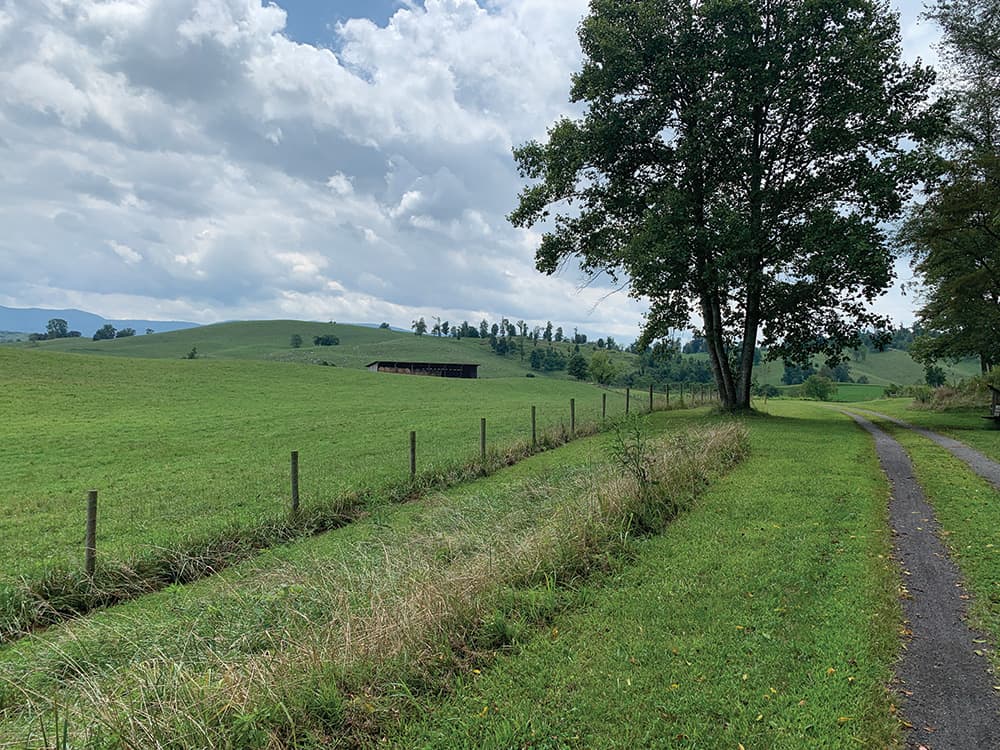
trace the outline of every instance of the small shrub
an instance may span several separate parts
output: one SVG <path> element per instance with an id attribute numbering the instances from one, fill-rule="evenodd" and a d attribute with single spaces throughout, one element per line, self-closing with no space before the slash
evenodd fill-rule
<path id="1" fill-rule="evenodd" d="M 771 384 L 765 384 L 763 385 L 758 385 L 755 389 L 755 395 L 766 399 L 780 396 L 781 392 L 777 387 Z"/>
<path id="2" fill-rule="evenodd" d="M 332 346 L 339 345 L 340 342 L 338 337 L 333 335 L 328 334 L 326 335 L 314 336 L 313 341 L 315 346 Z"/>
<path id="3" fill-rule="evenodd" d="M 925 381 L 927 385 L 933 388 L 939 387 L 944 385 L 946 381 L 946 376 L 944 370 L 940 366 L 934 365 L 929 365 L 925 367 Z"/>
<path id="4" fill-rule="evenodd" d="M 815 374 L 809 376 L 804 382 L 802 386 L 802 395 L 808 398 L 812 398 L 823 401 L 828 401 L 836 391 L 836 384 L 828 378 L 821 375 Z"/>

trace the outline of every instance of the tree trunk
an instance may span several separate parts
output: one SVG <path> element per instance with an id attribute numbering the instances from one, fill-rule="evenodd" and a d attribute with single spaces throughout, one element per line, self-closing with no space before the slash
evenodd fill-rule
<path id="1" fill-rule="evenodd" d="M 739 376 L 739 387 L 737 409 L 747 410 L 751 408 L 752 373 L 756 348 L 756 343 L 760 322 L 760 301 L 762 284 L 759 260 L 756 260 L 750 274 L 750 278 L 747 284 L 747 294 Z"/>
<path id="2" fill-rule="evenodd" d="M 715 296 L 705 292 L 702 296 L 702 313 L 705 325 L 706 343 L 713 371 L 723 408 L 733 410 L 737 408 L 737 393 L 724 341 L 720 304 Z"/>

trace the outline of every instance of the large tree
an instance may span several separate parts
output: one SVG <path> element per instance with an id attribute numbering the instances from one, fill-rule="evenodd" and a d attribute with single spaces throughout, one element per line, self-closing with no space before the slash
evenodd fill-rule
<path id="1" fill-rule="evenodd" d="M 940 359 L 958 360 L 967 357 L 979 357 L 982 372 L 990 372 L 1000 360 L 1000 160 L 994 155 L 980 154 L 965 160 L 949 161 L 946 174 L 923 203 L 912 211 L 900 235 L 913 251 L 914 268 L 922 277 L 922 304 L 918 311 L 919 322 L 928 331 L 915 340 L 910 352 L 917 360 L 930 365 Z"/>
<path id="2" fill-rule="evenodd" d="M 1000 2 L 996 0 L 939 0 L 929 14 L 943 26 L 943 57 L 947 66 L 946 93 L 954 105 L 953 117 L 938 143 L 940 174 L 926 186 L 926 200 L 911 210 L 899 236 L 913 254 L 913 266 L 923 280 L 923 303 L 917 314 L 927 332 L 918 338 L 911 352 L 928 365 L 939 359 L 979 358 L 983 372 L 990 371 L 1000 360 Z"/>
<path id="3" fill-rule="evenodd" d="M 66 320 L 57 318 L 55 318 L 48 321 L 46 329 L 46 335 L 48 339 L 52 339 L 65 338 L 69 336 L 68 324 Z"/>
<path id="4" fill-rule="evenodd" d="M 804 363 L 820 352 L 835 361 L 845 346 L 857 345 L 859 329 L 883 323 L 867 305 L 890 284 L 893 257 L 879 224 L 897 216 L 916 169 L 901 141 L 922 139 L 937 117 L 924 104 L 934 75 L 928 68 L 901 63 L 898 19 L 883 0 L 593 0 L 579 31 L 585 62 L 573 82 L 572 99 L 585 105 L 583 118 L 559 120 L 549 131 L 547 143 L 531 142 L 514 151 L 523 176 L 532 180 L 510 218 L 516 226 L 546 225 L 535 263 L 550 274 L 574 256 L 588 273 L 629 276 L 631 294 L 651 302 L 641 345 L 690 324 L 697 313 L 723 405 L 731 409 L 749 408 L 755 347 L 762 342 L 773 357 Z"/>

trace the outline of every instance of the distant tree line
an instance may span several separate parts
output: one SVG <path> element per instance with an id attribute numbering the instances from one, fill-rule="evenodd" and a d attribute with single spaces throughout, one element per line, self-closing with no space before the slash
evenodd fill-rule
<path id="1" fill-rule="evenodd" d="M 565 335 L 563 327 L 554 325 L 550 320 L 543 326 L 538 325 L 531 327 L 523 320 L 513 321 L 506 318 L 493 322 L 483 319 L 477 326 L 464 321 L 460 324 L 454 324 L 437 316 L 432 316 L 433 325 L 429 325 L 424 317 L 413 320 L 410 327 L 418 337 L 427 334 L 439 337 L 450 337 L 456 339 L 471 338 L 491 341 L 491 348 L 495 349 L 494 340 L 507 339 L 507 345 L 505 351 L 502 346 L 502 356 L 513 351 L 511 341 L 517 338 L 536 347 L 541 343 L 556 343 L 567 342 L 580 345 L 588 343 L 588 337 L 574 329 L 572 336 Z M 595 343 L 598 349 L 620 350 L 619 345 L 610 337 L 597 339 Z M 379 328 L 389 328 L 388 323 L 382 323 Z"/>
<path id="2" fill-rule="evenodd" d="M 77 330 L 70 330 L 67 320 L 59 318 L 53 318 L 48 321 L 45 332 L 29 333 L 29 341 L 42 341 L 69 338 L 78 338 L 82 336 L 81 332 Z M 128 327 L 117 329 L 111 324 L 105 324 L 94 333 L 92 339 L 95 341 L 129 337 L 136 335 L 136 329 Z M 147 328 L 145 333 L 149 334 L 153 333 L 153 329 Z"/>

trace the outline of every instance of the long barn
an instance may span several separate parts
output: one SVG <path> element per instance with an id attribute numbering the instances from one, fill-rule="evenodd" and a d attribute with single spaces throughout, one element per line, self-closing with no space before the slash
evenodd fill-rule
<path id="1" fill-rule="evenodd" d="M 478 364 L 456 363 L 404 362 L 392 361 L 376 361 L 367 365 L 367 369 L 373 372 L 382 372 L 412 375 L 474 379 L 478 378 Z"/>

